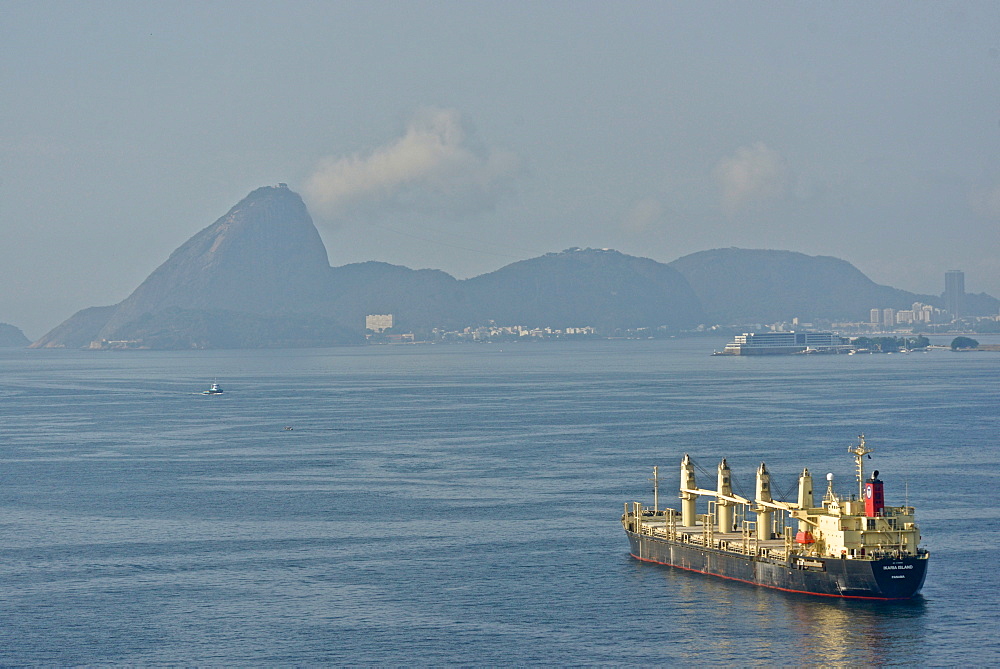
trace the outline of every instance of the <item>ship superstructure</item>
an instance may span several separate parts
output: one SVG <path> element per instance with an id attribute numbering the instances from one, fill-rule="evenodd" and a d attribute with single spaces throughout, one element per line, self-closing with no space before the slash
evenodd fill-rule
<path id="1" fill-rule="evenodd" d="M 659 468 L 654 468 L 654 505 L 651 509 L 636 501 L 626 505 L 622 522 L 630 541 L 632 555 L 638 559 L 789 591 L 828 596 L 887 600 L 910 599 L 923 585 L 929 553 L 918 545 L 921 538 L 913 506 L 885 506 L 883 484 L 876 469 L 865 479 L 864 460 L 873 450 L 861 435 L 858 444 L 848 449 L 856 461 L 858 494 L 838 495 L 833 488 L 833 475 L 828 473 L 826 490 L 818 500 L 813 492 L 813 477 L 806 468 L 799 477 L 797 502 L 785 502 L 772 499 L 770 475 L 764 462 L 757 468 L 754 500 L 733 493 L 731 470 L 724 458 L 718 466 L 715 490 L 697 487 L 694 462 L 685 454 L 680 466 L 680 510 L 658 508 Z M 696 512 L 701 497 L 708 498 L 707 513 Z"/>

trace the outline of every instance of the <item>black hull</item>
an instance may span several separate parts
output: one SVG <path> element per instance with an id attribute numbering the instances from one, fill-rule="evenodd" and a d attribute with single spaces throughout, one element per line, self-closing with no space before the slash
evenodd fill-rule
<path id="1" fill-rule="evenodd" d="M 928 560 L 926 555 L 874 560 L 864 560 L 829 558 L 807 558 L 803 561 L 796 558 L 791 562 L 770 560 L 692 545 L 673 542 L 662 538 L 627 531 L 630 540 L 632 556 L 642 561 L 660 564 L 789 592 L 843 598 L 891 601 L 909 599 L 918 593 L 923 584 Z"/>

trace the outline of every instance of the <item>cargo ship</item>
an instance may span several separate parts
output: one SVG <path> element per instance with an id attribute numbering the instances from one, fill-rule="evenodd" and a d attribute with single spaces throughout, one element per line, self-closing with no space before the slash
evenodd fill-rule
<path id="1" fill-rule="evenodd" d="M 861 434 L 858 444 L 847 448 L 856 461 L 858 494 L 839 495 L 833 491 L 833 474 L 827 474 L 827 489 L 817 505 L 814 500 L 812 475 L 805 468 L 799 478 L 797 502 L 772 500 L 770 475 L 764 462 L 757 468 L 754 500 L 733 493 L 732 473 L 724 458 L 718 466 L 716 490 L 697 487 L 694 461 L 686 454 L 680 465 L 680 511 L 671 508 L 659 509 L 659 468 L 653 469 L 654 497 L 652 509 L 637 502 L 626 503 L 622 520 L 635 559 L 794 593 L 842 598 L 890 601 L 911 599 L 921 591 L 930 553 L 919 545 L 921 537 L 912 506 L 886 506 L 878 469 L 865 478 L 864 461 L 874 450 Z M 707 513 L 698 513 L 699 498 L 708 497 Z"/>

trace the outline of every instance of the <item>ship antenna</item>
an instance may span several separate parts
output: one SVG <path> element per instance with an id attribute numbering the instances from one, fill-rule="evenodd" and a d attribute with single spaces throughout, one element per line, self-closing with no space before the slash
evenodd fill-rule
<path id="1" fill-rule="evenodd" d="M 858 499 L 864 499 L 864 470 L 863 461 L 864 457 L 874 451 L 874 448 L 866 446 L 864 433 L 859 436 L 859 444 L 853 447 L 848 447 L 848 452 L 854 454 L 857 468 L 857 475 L 859 490 Z"/>

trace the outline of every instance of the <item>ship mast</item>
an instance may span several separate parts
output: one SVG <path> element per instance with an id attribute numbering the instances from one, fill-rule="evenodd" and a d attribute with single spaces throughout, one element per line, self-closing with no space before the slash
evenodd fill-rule
<path id="1" fill-rule="evenodd" d="M 658 467 L 654 465 L 653 470 L 653 477 L 649 480 L 653 482 L 654 508 L 654 513 L 658 512 L 658 484 L 659 480 L 658 473 Z"/>
<path id="2" fill-rule="evenodd" d="M 857 468 L 857 477 L 859 489 L 858 499 L 864 499 L 864 471 L 863 460 L 865 456 L 874 451 L 874 449 L 866 445 L 864 433 L 859 436 L 859 444 L 853 447 L 848 447 L 848 452 L 854 454 Z"/>

